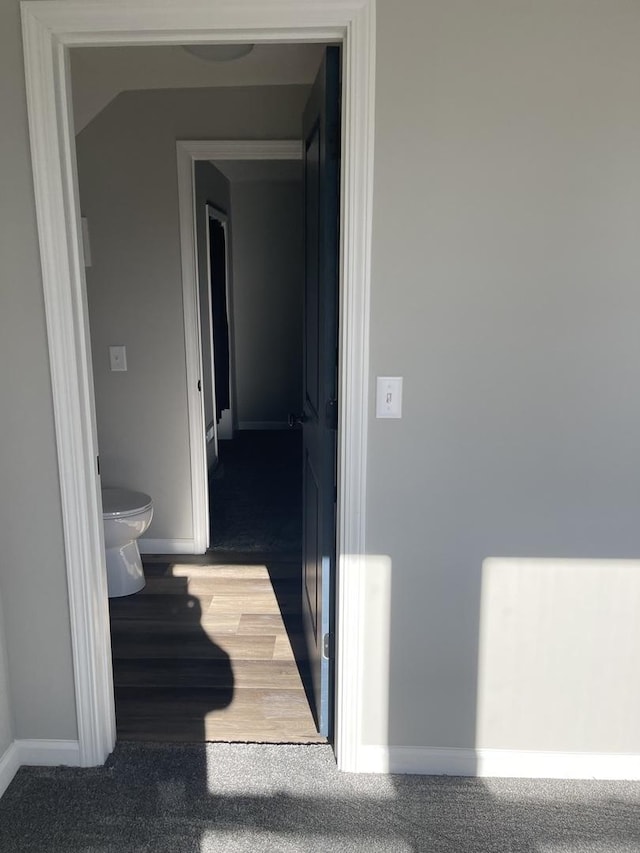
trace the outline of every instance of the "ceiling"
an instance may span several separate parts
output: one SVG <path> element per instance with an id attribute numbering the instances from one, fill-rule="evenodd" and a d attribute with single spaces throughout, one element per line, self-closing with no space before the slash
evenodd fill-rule
<path id="1" fill-rule="evenodd" d="M 120 93 L 127 90 L 305 84 L 310 85 L 313 81 L 321 61 L 324 44 L 299 44 L 259 44 L 245 57 L 227 62 L 212 62 L 200 59 L 188 53 L 179 46 L 148 46 L 71 48 L 71 63 L 75 128 L 77 134 Z"/>
<path id="2" fill-rule="evenodd" d="M 233 183 L 251 181 L 272 181 L 281 182 L 302 181 L 303 174 L 302 167 L 302 160 L 223 160 L 211 162 L 218 169 Z"/>

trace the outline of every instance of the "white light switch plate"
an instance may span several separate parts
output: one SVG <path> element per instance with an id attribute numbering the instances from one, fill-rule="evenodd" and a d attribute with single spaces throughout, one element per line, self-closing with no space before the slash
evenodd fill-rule
<path id="1" fill-rule="evenodd" d="M 110 367 L 111 371 L 127 371 L 126 351 L 126 347 L 122 345 L 110 346 L 109 349 Z"/>
<path id="2" fill-rule="evenodd" d="M 402 417 L 402 393 L 403 377 L 377 377 L 376 396 L 376 418 L 398 419 Z"/>

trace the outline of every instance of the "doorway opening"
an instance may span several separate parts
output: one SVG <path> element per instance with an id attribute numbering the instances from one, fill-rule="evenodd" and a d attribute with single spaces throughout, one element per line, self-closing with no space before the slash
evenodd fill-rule
<path id="1" fill-rule="evenodd" d="M 133 104 L 115 102 L 78 137 L 80 203 L 91 227 L 94 263 L 87 276 L 103 484 L 134 489 L 138 481 L 152 494 L 160 522 L 140 542 L 148 578 L 146 590 L 134 599 L 109 602 L 118 736 L 152 740 L 194 739 L 196 728 L 205 740 L 314 741 L 328 734 L 332 709 L 326 694 L 321 708 L 314 691 L 311 656 L 328 660 L 328 643 L 319 646 L 315 624 L 312 646 L 305 651 L 303 613 L 305 603 L 314 620 L 323 610 L 323 638 L 331 632 L 332 585 L 335 562 L 335 528 L 318 536 L 322 489 L 328 488 L 317 460 L 309 467 L 315 483 L 304 491 L 315 503 L 304 533 L 313 541 L 305 567 L 313 561 L 313 590 L 302 585 L 303 452 L 306 445 L 317 457 L 317 437 L 311 446 L 303 430 L 287 427 L 289 411 L 302 412 L 306 381 L 309 412 L 292 418 L 316 423 L 331 434 L 330 482 L 331 516 L 335 525 L 336 424 L 327 423 L 326 404 L 335 404 L 336 389 L 321 389 L 325 374 L 337 379 L 337 344 L 323 346 L 328 318 L 337 331 L 337 288 L 338 170 L 332 171 L 334 206 L 322 233 L 335 235 L 320 252 L 320 204 L 317 131 L 306 158 L 304 144 L 296 144 L 296 180 L 283 179 L 281 159 L 278 180 L 239 181 L 242 192 L 227 185 L 227 198 L 216 198 L 225 174 L 212 176 L 216 161 L 192 160 L 189 184 L 196 236 L 195 267 L 199 304 L 194 326 L 184 325 L 189 347 L 197 337 L 201 434 L 190 440 L 200 448 L 204 440 L 208 493 L 193 502 L 194 519 L 209 498 L 212 549 L 194 567 L 187 552 L 166 545 L 182 539 L 174 533 L 162 487 L 170 473 L 161 452 L 162 435 L 152 423 L 146 446 L 128 458 L 128 424 L 109 422 L 119 394 L 129 393 L 131 421 L 141 420 L 160 390 L 165 401 L 173 396 L 166 374 L 156 369 L 143 381 L 135 373 L 144 355 L 131 346 L 128 359 L 131 376 L 116 377 L 99 373 L 100 344 L 107 335 L 120 334 L 120 344 L 130 341 L 114 298 L 114 276 L 108 265 L 117 262 L 133 314 L 151 280 L 132 272 L 126 249 L 143 228 L 162 227 L 155 212 L 145 208 L 142 222 L 135 214 L 139 191 L 117 186 L 119 131 L 123 111 L 135 132 L 136 113 L 144 113 L 145 97 L 137 93 Z M 161 314 L 163 276 L 158 262 L 153 278 L 154 292 L 145 292 L 153 313 Z M 157 345 L 152 315 L 144 346 L 152 357 L 169 345 L 170 327 Z M 317 211 L 305 210 L 302 178 L 306 159 L 313 171 L 310 194 Z M 242 210 L 251 212 L 254 246 L 241 248 L 235 238 L 246 233 Z M 303 292 L 308 278 L 315 303 L 305 322 Z M 333 289 L 325 310 L 320 255 Z M 111 214 L 116 203 L 130 206 L 118 223 Z M 321 135 L 332 141 L 332 157 L 338 157 L 335 127 L 328 132 Z M 158 490 L 133 477 L 157 476 Z M 152 239 L 153 256 L 139 255 L 142 264 L 163 252 Z M 336 84 L 332 111 L 339 116 L 339 92 Z M 334 61 L 333 84 L 339 82 L 339 65 Z M 160 185 L 164 179 L 157 170 L 149 176 Z M 304 263 L 306 241 L 312 261 Z M 256 210 L 263 216 L 256 230 Z M 327 673 L 325 691 L 333 689 Z M 322 591 L 322 572 L 329 591 Z M 185 276 L 184 290 L 193 287 Z"/>
<path id="2" fill-rule="evenodd" d="M 265 0 L 258 10 L 212 0 L 204 12 L 200 3 L 188 0 L 171 10 L 132 0 L 124 7 L 106 7 L 60 0 L 54 4 L 22 4 L 28 111 L 56 432 L 66 563 L 78 733 L 78 760 L 84 767 L 103 763 L 115 743 L 114 712 L 105 571 L 87 571 L 87 566 L 104 567 L 104 557 L 93 389 L 91 375 L 73 124 L 70 111 L 69 48 L 74 47 L 208 43 L 244 38 L 259 43 L 286 38 L 293 42 L 335 40 L 342 42 L 345 55 L 343 165 L 340 269 L 341 285 L 340 443 L 339 448 L 338 513 L 336 752 L 339 768 L 355 770 L 362 766 L 361 743 L 362 650 L 361 613 L 363 589 L 368 391 L 368 342 L 372 193 L 375 17 L 373 0 L 337 2 L 319 10 L 302 1 L 283 6 L 276 0 Z M 192 370 L 192 353 L 187 352 L 187 369 Z M 189 413 L 195 391 L 189 389 Z"/>
<path id="3" fill-rule="evenodd" d="M 245 654 L 265 654 L 272 659 L 252 662 L 254 676 L 263 689 L 249 710 L 251 727 L 257 739 L 308 742 L 322 741 L 313 712 L 313 701 L 302 623 L 302 432 L 288 426 L 289 412 L 300 410 L 302 394 L 304 256 L 302 160 L 215 161 L 196 165 L 196 198 L 202 173 L 216 168 L 229 182 L 231 250 L 229 299 L 212 318 L 214 355 L 212 372 L 215 404 L 209 406 L 205 389 L 204 406 L 212 410 L 220 433 L 217 458 L 211 465 L 211 426 L 207 432 L 208 485 L 210 534 L 207 554 L 212 578 L 220 577 L 218 588 L 226 592 L 228 607 L 235 590 L 240 632 L 250 632 L 252 642 L 273 642 L 272 651 L 246 649 Z M 216 333 L 226 308 L 231 336 L 230 356 L 216 344 Z M 220 269 L 220 258 L 210 257 L 209 271 L 215 289 L 215 268 Z M 225 398 L 225 391 L 230 385 L 234 390 Z M 245 663 L 233 667 L 239 673 Z"/>

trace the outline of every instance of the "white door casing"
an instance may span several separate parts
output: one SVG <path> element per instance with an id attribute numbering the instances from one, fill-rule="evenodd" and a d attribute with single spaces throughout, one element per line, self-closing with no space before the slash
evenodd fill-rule
<path id="1" fill-rule="evenodd" d="M 78 0 L 31 0 L 21 3 L 29 125 L 51 375 L 69 596 L 70 620 L 81 766 L 101 765 L 115 745 L 114 705 L 96 437 L 94 400 L 72 112 L 68 48 L 74 46 L 179 44 L 234 41 L 267 42 L 341 41 L 343 47 L 342 164 L 341 194 L 339 423 L 337 542 L 335 750 L 340 769 L 356 770 L 360 740 L 362 679 L 361 582 L 364 561 L 368 390 L 368 342 L 373 166 L 375 0 L 263 0 L 258 4 L 253 0 L 183 0 L 179 4 L 165 0 L 113 0 L 109 4 Z"/>
<path id="2" fill-rule="evenodd" d="M 200 315 L 196 236 L 195 185 L 195 165 L 196 161 L 281 160 L 302 160 L 302 148 L 300 140 L 180 140 L 176 142 L 182 279 L 185 331 L 186 363 L 193 520 L 193 553 L 205 553 L 209 543 L 209 512 L 206 444 L 204 437 L 207 426 L 204 420 L 203 396 L 198 389 L 198 382 L 203 373 L 201 339 L 205 332 L 200 326 Z"/>
<path id="3" fill-rule="evenodd" d="M 224 248 L 225 290 L 227 297 L 227 314 L 229 302 L 229 248 L 228 215 L 207 202 L 205 206 L 206 225 L 205 234 L 207 269 L 206 284 L 204 288 L 198 287 L 198 294 L 206 293 L 205 306 L 201 304 L 200 317 L 206 316 L 206 333 L 210 355 L 210 363 L 208 367 L 211 378 L 211 402 L 214 415 L 212 424 L 215 464 L 217 465 L 219 457 L 219 428 L 217 420 L 217 409 L 218 403 L 215 372 L 215 341 L 213 327 L 212 272 L 211 255 L 211 221 L 219 222 L 224 234 Z M 229 334 L 229 373 L 230 385 L 232 380 L 232 361 L 233 339 Z M 201 337 L 200 349 L 204 356 L 203 338 Z M 208 451 L 206 455 L 208 469 L 210 465 L 210 457 Z M 204 394 L 204 370 L 201 375 L 203 380 L 202 386 Z M 204 426 L 207 431 L 209 426 L 205 418 Z M 207 519 L 210 511 L 207 509 Z M 201 336 L 205 334 L 201 329 Z"/>

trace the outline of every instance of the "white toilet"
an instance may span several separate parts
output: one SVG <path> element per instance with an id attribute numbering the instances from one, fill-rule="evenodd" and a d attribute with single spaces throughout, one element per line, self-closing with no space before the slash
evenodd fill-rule
<path id="1" fill-rule="evenodd" d="M 153 514 L 153 505 L 151 497 L 146 494 L 121 488 L 106 488 L 102 489 L 104 535 L 105 542 L 108 589 L 109 598 L 129 595 L 139 591 L 145 586 L 145 581 L 141 558 L 136 540 L 149 528 Z"/>

